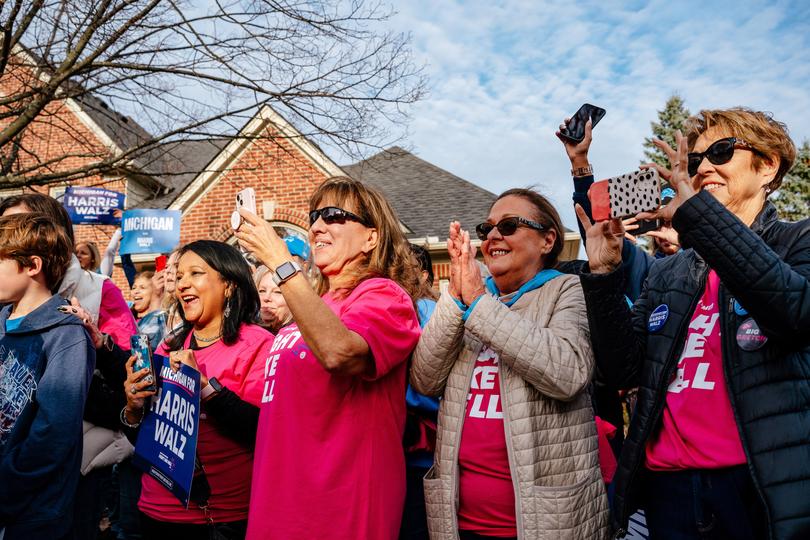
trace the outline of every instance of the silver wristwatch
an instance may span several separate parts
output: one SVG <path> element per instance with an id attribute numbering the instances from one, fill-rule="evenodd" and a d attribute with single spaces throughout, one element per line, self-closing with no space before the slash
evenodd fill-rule
<path id="1" fill-rule="evenodd" d="M 276 268 L 272 276 L 274 283 L 279 286 L 290 279 L 297 273 L 302 271 L 302 268 L 295 261 L 287 261 Z"/>

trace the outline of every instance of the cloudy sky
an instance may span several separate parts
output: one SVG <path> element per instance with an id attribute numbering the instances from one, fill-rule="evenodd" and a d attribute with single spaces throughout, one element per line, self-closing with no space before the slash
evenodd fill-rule
<path id="1" fill-rule="evenodd" d="M 514 0 L 506 1 L 407 0 L 395 3 L 398 14 L 388 23 L 398 30 L 412 33 L 417 59 L 426 64 L 430 80 L 430 95 L 413 109 L 407 145 L 418 156 L 496 193 L 511 187 L 536 185 L 555 202 L 567 227 L 574 227 L 568 159 L 554 133 L 559 122 L 586 101 L 607 109 L 607 115 L 595 129 L 591 157 L 598 177 L 604 178 L 635 169 L 643 155 L 642 142 L 650 133 L 650 124 L 671 93 L 679 93 L 690 110 L 743 105 L 772 112 L 776 118 L 786 122 L 796 143 L 810 137 L 810 2 L 733 2 L 656 0 L 648 2 Z"/>

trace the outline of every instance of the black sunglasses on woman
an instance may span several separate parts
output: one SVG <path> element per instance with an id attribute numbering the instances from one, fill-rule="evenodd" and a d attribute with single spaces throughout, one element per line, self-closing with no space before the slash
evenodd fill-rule
<path id="1" fill-rule="evenodd" d="M 688 173 L 690 177 L 695 176 L 702 161 L 706 157 L 713 165 L 721 165 L 727 163 L 732 159 L 735 149 L 740 149 L 757 152 L 752 145 L 741 139 L 734 137 L 729 137 L 715 141 L 703 152 L 693 152 L 688 154 Z"/>
<path id="2" fill-rule="evenodd" d="M 338 223 L 339 224 L 343 224 L 348 220 L 357 222 L 366 226 L 369 226 L 366 220 L 355 214 L 346 210 L 337 207 L 329 206 L 311 211 L 309 214 L 310 227 L 317 221 L 320 216 L 327 225 Z"/>
<path id="3" fill-rule="evenodd" d="M 485 222 L 478 225 L 475 228 L 478 238 L 483 241 L 486 240 L 490 232 L 496 227 L 502 236 L 509 236 L 514 234 L 518 227 L 528 227 L 540 231 L 547 230 L 542 224 L 520 217 L 508 217 L 503 219 L 496 224 Z"/>

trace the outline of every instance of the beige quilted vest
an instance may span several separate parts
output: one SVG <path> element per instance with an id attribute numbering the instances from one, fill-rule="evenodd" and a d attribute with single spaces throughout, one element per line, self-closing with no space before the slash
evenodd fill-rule
<path id="1" fill-rule="evenodd" d="M 524 294 L 510 308 L 489 294 L 481 298 L 465 324 L 460 311 L 448 294 L 442 296 L 414 352 L 410 381 L 417 391 L 430 396 L 443 396 L 439 414 L 437 445 L 434 464 L 424 481 L 430 537 L 435 540 L 457 540 L 458 476 L 458 449 L 475 360 L 485 343 L 499 353 L 501 389 L 507 446 L 516 499 L 518 538 L 527 540 L 605 538 L 609 536 L 608 506 L 598 460 L 597 433 L 589 397 L 586 391 L 594 365 L 584 301 L 578 276 L 564 275 L 547 282 L 544 286 Z"/>

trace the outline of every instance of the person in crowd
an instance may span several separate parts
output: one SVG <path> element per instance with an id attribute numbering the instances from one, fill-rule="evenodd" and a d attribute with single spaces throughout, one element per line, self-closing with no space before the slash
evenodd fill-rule
<path id="1" fill-rule="evenodd" d="M 73 298 L 70 305 L 60 306 L 60 311 L 77 317 L 87 330 L 96 351 L 96 370 L 91 383 L 85 405 L 83 427 L 84 431 L 81 473 L 86 476 L 93 471 L 112 467 L 111 489 L 107 492 L 106 503 L 112 501 L 110 523 L 120 540 L 140 540 L 139 514 L 137 504 L 140 492 L 141 472 L 132 465 L 130 458 L 134 449 L 127 437 L 120 431 L 120 412 L 126 401 L 123 384 L 127 377 L 126 364 L 131 351 L 122 349 L 112 340 L 111 336 L 100 331 L 89 313 Z M 93 512 L 81 518 L 88 522 L 86 527 L 76 528 L 73 538 L 77 540 L 92 540 L 99 531 L 98 527 L 99 513 Z"/>
<path id="2" fill-rule="evenodd" d="M 137 333 L 137 326 L 130 310 L 120 290 L 107 276 L 82 269 L 78 259 L 72 252 L 75 242 L 73 228 L 69 215 L 61 203 L 52 197 L 37 193 L 25 193 L 0 200 L 0 216 L 32 212 L 45 213 L 53 223 L 66 233 L 71 245 L 71 257 L 70 264 L 59 286 L 58 294 L 67 300 L 75 298 L 91 316 L 102 332 L 111 336 L 114 343 L 124 350 L 130 350 L 130 336 Z M 111 473 L 111 467 L 98 467 L 81 476 L 75 495 L 74 517 L 73 522 L 75 537 L 84 540 L 92 540 L 97 533 L 99 520 L 103 509 L 103 489 Z M 92 453 L 98 449 L 87 440 L 82 447 L 82 463 L 90 463 L 95 459 Z M 107 433 L 108 440 L 113 440 L 114 432 Z M 86 435 L 90 436 L 90 430 L 85 426 Z"/>
<path id="3" fill-rule="evenodd" d="M 292 314 L 287 306 L 280 288 L 275 283 L 273 279 L 274 274 L 265 265 L 260 265 L 254 273 L 254 281 L 258 289 L 261 305 L 259 316 L 259 324 L 275 335 L 283 327 L 292 323 Z M 309 269 L 310 263 L 309 258 L 310 248 L 303 240 L 294 236 L 285 236 L 283 239 L 286 244 L 292 258 L 302 269 L 302 273 L 309 278 L 310 274 Z"/>
<path id="4" fill-rule="evenodd" d="M 405 496 L 405 467 L 402 441 L 405 417 L 406 364 L 420 333 L 413 298 L 419 286 L 418 274 L 394 210 L 379 192 L 355 180 L 337 176 L 320 185 L 310 198 L 310 241 L 313 262 L 322 273 L 314 290 L 271 225 L 252 213 L 241 210 L 244 221 L 236 233 L 239 243 L 273 272 L 295 322 L 283 328 L 276 337 L 265 371 L 264 391 L 258 429 L 247 539 L 287 539 L 384 540 L 397 538 Z"/>
<path id="5" fill-rule="evenodd" d="M 585 308 L 578 277 L 554 270 L 563 246 L 563 228 L 557 212 L 549 201 L 531 189 L 511 189 L 500 195 L 491 208 L 487 220 L 476 227 L 486 266 L 492 276 L 483 282 L 468 232 L 452 221 L 448 248 L 452 264 L 448 293 L 441 296 L 414 353 L 409 382 L 418 393 L 441 397 L 435 465 L 424 479 L 430 537 L 436 539 L 525 538 L 600 538 L 608 536 L 608 505 L 599 465 L 597 432 L 588 391 L 594 362 L 589 340 Z"/>
<path id="6" fill-rule="evenodd" d="M 280 288 L 275 283 L 273 279 L 274 275 L 266 266 L 260 265 L 254 274 L 254 281 L 257 286 L 260 300 L 259 325 L 268 330 L 271 334 L 276 335 L 280 329 L 292 323 L 292 314 L 286 303 Z"/>
<path id="7" fill-rule="evenodd" d="M 206 539 L 218 534 L 225 538 L 243 538 L 246 528 L 253 461 L 253 449 L 267 356 L 274 337 L 252 322 L 260 305 L 248 265 L 237 249 L 225 243 L 200 239 L 186 245 L 179 250 L 175 293 L 181 305 L 182 328 L 168 337 L 156 353 L 170 356 L 173 368 L 179 368 L 181 361 L 201 372 L 202 413 L 198 433 L 197 455 L 202 469 L 195 475 L 195 483 L 206 484 L 199 479 L 204 475 L 211 493 L 193 492 L 190 505 L 186 509 L 173 494 L 150 476 L 144 474 L 139 507 L 142 513 L 142 530 L 145 538 L 173 538 Z M 127 365 L 128 378 L 125 384 L 127 404 L 121 414 L 128 428 L 138 427 L 144 415 L 145 399 L 154 393 L 142 390 L 151 383 L 143 380 L 148 370 L 132 373 L 132 358 Z"/>
<path id="8" fill-rule="evenodd" d="M 92 272 L 99 272 L 99 268 L 101 261 L 101 257 L 97 246 L 94 241 L 77 243 L 75 247 L 75 254 L 79 261 L 81 268 L 84 270 Z"/>
<path id="9" fill-rule="evenodd" d="M 182 328 L 183 322 L 182 316 L 180 312 L 179 302 L 175 294 L 176 290 L 176 285 L 177 265 L 180 247 L 174 250 L 167 258 L 167 264 L 165 270 L 165 275 L 161 307 L 166 314 L 166 323 L 168 331 L 173 332 Z"/>
<path id="10" fill-rule="evenodd" d="M 810 500 L 808 496 L 810 411 L 810 281 L 810 220 L 794 223 L 780 222 L 768 196 L 779 187 L 797 153 L 784 125 L 767 114 L 743 108 L 723 110 L 704 110 L 686 122 L 686 137 L 676 134 L 677 150 L 658 140 L 655 144 L 669 155 L 671 170 L 656 166 L 677 193 L 671 202 L 659 210 L 638 217 L 671 220 L 684 249 L 652 265 L 639 298 L 630 310 L 622 296 L 620 267 L 623 229 L 619 221 L 592 223 L 580 207 L 576 212 L 586 233 L 590 272 L 581 276 L 596 357 L 602 374 L 616 387 L 639 387 L 638 400 L 616 476 L 613 520 L 620 534 L 627 529 L 629 514 L 643 506 L 650 532 L 654 538 L 804 538 L 810 536 Z"/>
<path id="11" fill-rule="evenodd" d="M 406 393 L 407 416 L 403 443 L 406 453 L 406 498 L 399 536 L 399 540 L 425 540 L 429 539 L 423 484 L 423 479 L 432 465 L 436 436 L 436 426 L 439 403 L 437 398 L 418 394 L 409 383 Z M 416 303 L 420 327 L 424 328 L 435 309 L 437 296 L 433 290 L 434 276 L 432 260 L 429 251 L 422 246 L 410 244 L 411 251 L 420 271 L 420 287 Z"/>
<path id="12" fill-rule="evenodd" d="M 27 213 L 0 217 L 0 303 L 6 304 L 0 312 L 0 454 L 0 536 L 6 540 L 45 540 L 70 538 L 74 496 L 80 475 L 83 408 L 94 370 L 95 358 L 94 349 L 86 332 L 78 320 L 57 310 L 66 302 L 55 293 L 67 270 L 72 254 L 72 243 L 65 231 L 43 213 Z"/>
<path id="13" fill-rule="evenodd" d="M 73 256 L 66 274 L 61 283 L 58 294 L 67 300 L 75 296 L 98 324 L 101 331 L 111 335 L 113 339 L 121 348 L 129 350 L 130 336 L 137 332 L 137 326 L 128 306 L 120 290 L 107 276 L 84 270 L 77 257 Z M 72 246 L 75 242 L 73 228 L 70 218 L 61 203 L 49 196 L 37 193 L 25 193 L 0 200 L 0 216 L 29 212 L 41 212 L 47 215 L 66 232 Z"/>
<path id="14" fill-rule="evenodd" d="M 139 333 L 148 335 L 151 348 L 155 351 L 161 343 L 165 335 L 167 326 L 166 321 L 166 314 L 162 307 L 163 296 L 161 291 L 157 290 L 155 284 L 155 273 L 151 271 L 144 271 L 137 274 L 133 283 L 132 294 L 133 303 L 132 309 L 137 321 Z"/>

